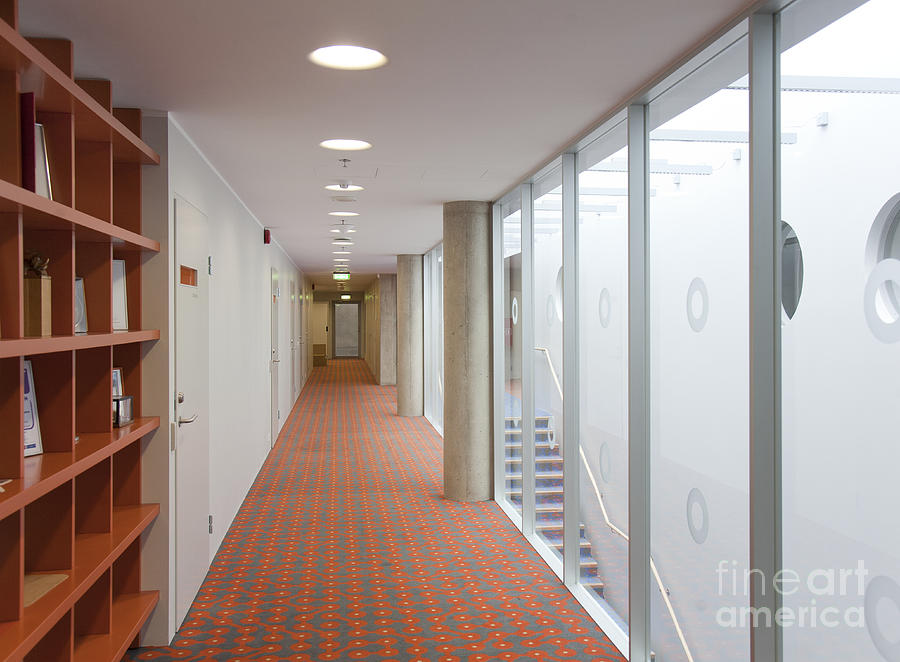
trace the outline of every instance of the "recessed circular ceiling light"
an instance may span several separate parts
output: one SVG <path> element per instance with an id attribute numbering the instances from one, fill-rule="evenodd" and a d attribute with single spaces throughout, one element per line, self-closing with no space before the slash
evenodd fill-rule
<path id="1" fill-rule="evenodd" d="M 351 260 L 348 258 L 340 258 L 337 257 L 333 258 L 334 263 L 335 262 L 348 262 Z"/>
<path id="2" fill-rule="evenodd" d="M 337 237 L 332 240 L 332 245 L 343 246 L 351 246 L 355 243 L 348 238 Z"/>
<path id="3" fill-rule="evenodd" d="M 339 138 L 325 140 L 319 143 L 320 146 L 327 149 L 345 151 L 357 151 L 370 149 L 372 144 L 363 140 Z"/>
<path id="4" fill-rule="evenodd" d="M 353 192 L 365 190 L 363 186 L 351 184 L 331 184 L 325 186 L 325 189 L 332 191 L 347 192 Z"/>
<path id="5" fill-rule="evenodd" d="M 352 217 L 359 216 L 358 212 L 348 211 L 332 211 L 327 214 L 333 216 Z"/>
<path id="6" fill-rule="evenodd" d="M 348 255 L 352 254 L 352 252 L 348 250 L 337 250 L 333 251 L 334 256 L 335 255 Z"/>
<path id="7" fill-rule="evenodd" d="M 324 67 L 345 70 L 365 70 L 377 68 L 386 64 L 388 60 L 385 55 L 376 50 L 364 47 L 352 45 L 332 45 L 316 49 L 307 56 L 313 63 Z"/>

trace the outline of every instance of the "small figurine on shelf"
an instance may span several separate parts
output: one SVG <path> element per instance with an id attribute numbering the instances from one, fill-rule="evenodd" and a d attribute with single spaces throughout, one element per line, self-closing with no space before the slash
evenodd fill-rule
<path id="1" fill-rule="evenodd" d="M 24 331 L 26 336 L 48 336 L 52 334 L 51 291 L 51 278 L 48 273 L 49 258 L 45 258 L 35 252 L 26 255 L 25 262 L 24 287 L 24 306 L 25 310 Z"/>

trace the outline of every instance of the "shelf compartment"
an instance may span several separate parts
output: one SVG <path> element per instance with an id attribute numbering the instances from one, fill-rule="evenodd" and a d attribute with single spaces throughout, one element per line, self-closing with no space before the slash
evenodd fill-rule
<path id="1" fill-rule="evenodd" d="M 111 479 L 111 458 L 105 458 L 85 471 L 77 475 L 75 479 L 75 531 L 76 535 L 84 533 L 109 533 L 111 525 L 112 494 Z"/>
<path id="2" fill-rule="evenodd" d="M 46 354 L 28 357 L 32 364 L 36 397 L 43 449 L 45 453 L 70 453 L 73 449 L 75 430 L 75 418 L 74 411 L 75 397 L 73 351 Z"/>
<path id="3" fill-rule="evenodd" d="M 18 71 L 21 75 L 21 91 L 35 91 L 36 104 L 41 111 L 74 114 L 76 135 L 79 140 L 112 142 L 115 160 L 148 164 L 159 164 L 159 155 L 131 131 L 58 67 L 35 46 L 19 34 L 13 26 L 0 20 L 0 69 L 7 71 Z"/>
<path id="4" fill-rule="evenodd" d="M 115 429 L 110 433 L 79 434 L 80 440 L 75 446 L 74 452 L 64 453 L 46 453 L 25 458 L 24 467 L 24 478 L 16 479 L 3 486 L 4 492 L 0 494 L 0 518 L 4 518 L 38 499 L 92 466 L 138 440 L 158 428 L 161 420 L 157 417 L 138 418 L 128 426 Z"/>
<path id="5" fill-rule="evenodd" d="M 22 479 L 24 468 L 23 460 L 24 442 L 23 438 L 24 422 L 23 379 L 24 371 L 24 359 L 20 356 L 0 359 L 0 478 Z M 5 490 L 10 486 L 6 484 Z"/>
<path id="6" fill-rule="evenodd" d="M 111 244 L 76 242 L 75 251 L 75 276 L 83 278 L 88 332 L 101 333 L 112 333 L 112 253 Z"/>
<path id="7" fill-rule="evenodd" d="M 111 586 L 111 570 L 107 569 L 76 602 L 74 608 L 74 634 L 76 638 L 93 635 L 108 636 L 110 632 L 111 620 L 111 614 L 110 610 L 112 597 Z"/>
<path id="8" fill-rule="evenodd" d="M 21 338 L 24 332 L 23 311 L 23 264 L 22 260 L 23 250 L 23 221 L 17 213 L 7 213 L 0 203 L 0 290 L 8 294 L 0 298 L 0 338 Z M 1 183 L 10 186 L 5 181 Z"/>
<path id="9" fill-rule="evenodd" d="M 141 444 L 131 444 L 116 452 L 112 457 L 113 472 L 112 495 L 114 506 L 127 505 L 139 505 L 141 501 Z"/>
<path id="10" fill-rule="evenodd" d="M 139 506 L 114 508 L 112 532 L 103 534 L 83 534 L 75 537 L 74 551 L 75 561 L 73 575 L 48 594 L 54 596 L 54 600 L 42 599 L 24 610 L 23 618 L 19 621 L 0 623 L 0 660 L 19 657 L 33 647 L 72 607 L 87 590 L 140 535 L 159 514 L 159 504 L 146 504 Z"/>
<path id="11" fill-rule="evenodd" d="M 112 619 L 110 635 L 93 635 L 76 637 L 74 647 L 74 659 L 78 662 L 96 662 L 100 660 L 114 662 L 121 660 L 132 643 L 138 636 L 140 631 L 159 599 L 159 591 L 142 591 L 144 592 L 122 594 L 114 598 L 112 604 Z"/>
<path id="12" fill-rule="evenodd" d="M 32 253 L 36 253 L 49 260 L 48 273 L 51 278 L 51 330 L 53 335 L 64 335 L 74 332 L 74 281 L 75 275 L 73 255 L 74 242 L 72 230 L 33 230 L 29 228 L 24 231 L 23 254 L 22 258 Z"/>
<path id="13" fill-rule="evenodd" d="M 72 613 L 68 612 L 43 636 L 29 653 L 25 655 L 24 662 L 69 662 L 72 658 L 73 651 L 72 640 Z"/>
<path id="14" fill-rule="evenodd" d="M 90 433 L 109 433 L 112 429 L 112 352 L 110 347 L 99 347 L 91 349 L 79 350 L 75 352 L 75 374 L 76 394 L 75 413 L 77 430 Z"/>
<path id="15" fill-rule="evenodd" d="M 149 330 L 120 331 L 71 335 L 52 336 L 39 338 L 29 338 L 0 340 L 0 360 L 27 355 L 33 356 L 48 353 L 123 345 L 159 340 L 160 336 L 159 330 Z"/>
<path id="16" fill-rule="evenodd" d="M 0 220 L 0 251 L 6 254 L 5 242 L 17 240 L 17 214 L 21 211 L 24 228 L 40 230 L 74 230 L 76 239 L 81 242 L 110 242 L 115 246 L 128 250 L 158 252 L 160 248 L 159 242 L 146 238 L 126 228 L 117 226 L 17 186 L 0 179 L 0 213 L 10 217 Z M 20 246 L 17 254 L 21 254 Z"/>
<path id="17" fill-rule="evenodd" d="M 0 603 L 0 621 L 14 621 L 22 618 L 24 563 L 24 557 L 22 543 L 24 536 L 23 520 L 21 511 L 17 511 L 0 521 L 0 595 L 5 596 Z"/>

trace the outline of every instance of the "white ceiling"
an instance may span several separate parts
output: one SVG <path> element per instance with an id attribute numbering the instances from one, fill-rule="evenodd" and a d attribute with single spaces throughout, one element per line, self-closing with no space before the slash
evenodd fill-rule
<path id="1" fill-rule="evenodd" d="M 749 0 L 485 0 L 144 0 L 20 0 L 20 28 L 24 35 L 67 37 L 75 43 L 76 75 L 112 79 L 115 105 L 168 110 L 204 153 L 301 268 L 312 274 L 329 272 L 332 264 L 328 210 L 351 208 L 360 213 L 351 266 L 355 273 L 394 272 L 396 253 L 422 253 L 442 239 L 442 201 L 466 199 L 494 200 L 662 69 L 747 5 Z M 365 72 L 336 71 L 313 66 L 305 56 L 315 48 L 335 43 L 352 43 L 379 49 L 390 58 L 387 67 Z M 336 205 L 323 187 L 340 176 L 366 187 L 354 205 Z M 338 153 L 317 147 L 321 140 L 336 137 L 362 138 L 375 146 L 366 152 Z M 351 157 L 350 169 L 339 169 L 338 158 Z"/>

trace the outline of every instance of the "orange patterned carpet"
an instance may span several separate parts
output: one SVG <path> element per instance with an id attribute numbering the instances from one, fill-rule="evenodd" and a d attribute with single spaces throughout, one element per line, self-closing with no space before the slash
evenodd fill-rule
<path id="1" fill-rule="evenodd" d="M 497 660 L 619 660 L 623 659 L 494 502 L 461 504 L 445 500 L 441 493 L 441 439 L 424 418 L 398 418 L 395 413 L 396 388 L 377 386 L 363 360 L 342 359 L 315 369 L 219 550 L 187 618 L 170 647 L 132 649 L 127 660 L 355 660 L 443 662 Z"/>

